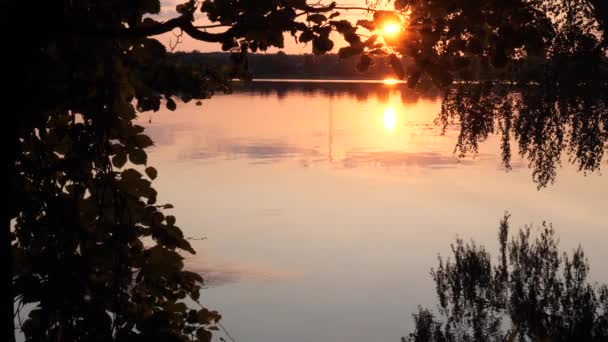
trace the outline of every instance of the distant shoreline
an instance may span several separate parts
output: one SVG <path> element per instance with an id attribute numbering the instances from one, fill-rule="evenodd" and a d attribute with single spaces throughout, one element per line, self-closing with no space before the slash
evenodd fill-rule
<path id="1" fill-rule="evenodd" d="M 297 83 L 375 83 L 380 83 L 388 85 L 399 84 L 403 84 L 407 83 L 406 81 L 391 79 L 346 79 L 330 78 L 326 79 L 316 78 L 255 78 L 251 81 L 256 82 L 270 82 Z"/>

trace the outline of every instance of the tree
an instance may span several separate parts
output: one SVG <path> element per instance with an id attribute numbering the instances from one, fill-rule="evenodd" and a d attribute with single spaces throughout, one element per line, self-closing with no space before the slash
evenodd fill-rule
<path id="1" fill-rule="evenodd" d="M 482 57 L 485 62 L 499 69 L 522 59 L 538 56 L 546 60 L 547 69 L 544 81 L 554 84 L 573 85 L 592 80 L 606 82 L 607 27 L 608 9 L 603 1 L 589 0 L 514 0 L 510 1 L 488 0 L 464 1 L 453 0 L 437 1 L 395 0 L 395 10 L 404 17 L 404 34 L 391 47 L 396 54 L 413 61 L 416 67 L 407 72 L 410 84 L 414 86 L 421 77 L 430 77 L 436 84 L 444 86 L 451 83 L 454 73 L 470 64 L 474 57 Z"/>
<path id="2" fill-rule="evenodd" d="M 3 272 L 3 336 L 9 341 L 14 340 L 14 318 L 28 341 L 67 340 L 133 341 L 156 339 L 168 341 L 208 340 L 220 317 L 218 313 L 186 304 L 197 300 L 203 279 L 198 275 L 183 269 L 182 253 L 195 253 L 172 217 L 166 213 L 171 204 L 157 204 L 157 194 L 151 183 L 157 175 L 157 170 L 148 165 L 145 149 L 153 144 L 142 127 L 134 124 L 137 112 L 156 111 L 163 105 L 172 110 L 176 109 L 175 95 L 185 101 L 208 98 L 216 91 L 229 91 L 232 77 L 246 77 L 246 52 L 283 46 L 283 32 L 291 33 L 303 42 L 312 42 L 314 53 L 324 53 L 333 47 L 328 33 L 337 23 L 329 24 L 328 20 L 337 16 L 335 3 L 327 6 L 308 5 L 304 0 L 266 1 L 188 1 L 177 6 L 178 17 L 162 22 L 150 18 L 162 10 L 159 0 L 125 1 L 115 0 L 105 1 L 86 0 L 45 2 L 33 6 L 23 2 L 2 2 L 2 24 L 5 32 L 19 31 L 7 38 L 8 53 L 3 76 L 8 87 L 3 137 L 7 151 L 2 237 L 2 249 L 9 266 Z M 207 66 L 168 63 L 164 46 L 151 36 L 178 29 L 198 40 L 217 43 L 233 53 L 234 67 L 220 70 Z M 201 28 L 194 24 L 194 12 L 202 12 L 213 23 Z M 19 315 L 23 306 L 33 307 L 26 318 Z M 226 30 L 216 33 L 207 32 L 212 27 Z"/>
<path id="3" fill-rule="evenodd" d="M 157 194 L 151 184 L 158 171 L 147 164 L 146 148 L 154 144 L 140 126 L 132 124 L 137 112 L 156 111 L 163 105 L 175 111 L 177 95 L 184 101 L 209 98 L 215 91 L 229 92 L 231 78 L 248 78 L 246 53 L 283 47 L 285 32 L 302 44 L 311 43 L 313 54 L 323 54 L 335 47 L 329 33 L 336 30 L 349 45 L 338 50 L 341 57 L 360 55 L 358 70 L 365 71 L 373 61 L 368 54 L 384 55 L 400 79 L 406 76 L 400 58 L 412 58 L 416 67 L 406 73 L 413 86 L 422 75 L 428 75 L 437 85 L 449 85 L 450 73 L 465 63 L 469 54 L 491 58 L 498 67 L 522 51 L 532 54 L 545 48 L 558 70 L 566 61 L 552 56 L 582 56 L 597 63 L 580 63 L 576 70 L 588 70 L 586 66 L 598 66 L 605 49 L 606 7 L 599 1 L 568 0 L 558 7 L 575 19 L 573 26 L 548 21 L 550 1 L 515 1 L 511 6 L 503 1 L 484 0 L 472 7 L 468 1 L 394 1 L 396 12 L 371 9 L 374 18 L 353 23 L 339 19 L 339 11 L 358 7 L 310 4 L 303 0 L 191 0 L 176 6 L 177 16 L 162 22 L 152 17 L 162 11 L 159 0 L 122 1 L 118 0 L 62 1 L 35 3 L 3 0 L 1 21 L 7 48 L 3 74 L 7 89 L 3 137 L 7 152 L 2 234 L 0 239 L 4 259 L 9 262 L 3 274 L 3 336 L 14 341 L 14 307 L 36 306 L 20 325 L 27 340 L 140 340 L 157 337 L 167 340 L 207 340 L 220 315 L 206 309 L 193 309 L 184 303 L 197 300 L 202 280 L 198 275 L 183 270 L 181 252 L 194 252 L 175 223 L 175 217 L 164 213 L 171 205 L 157 204 Z M 207 65 L 168 63 L 165 47 L 152 37 L 177 29 L 197 40 L 216 43 L 232 53 L 233 67 L 219 70 Z M 377 35 L 363 36 L 358 28 L 376 30 L 386 22 L 402 19 L 408 36 L 382 43 Z M 196 12 L 206 16 L 210 23 L 202 26 L 195 23 Z M 578 14 L 572 9 L 588 4 L 593 6 Z M 592 35 L 594 29 L 604 35 Z"/>
<path id="4" fill-rule="evenodd" d="M 407 339 L 417 342 L 447 341 L 605 341 L 608 337 L 608 285 L 589 284 L 587 278 L 590 267 L 581 247 L 570 255 L 559 251 L 554 229 L 550 224 L 544 223 L 538 228 L 539 235 L 534 239 L 531 227 L 525 227 L 509 240 L 509 214 L 501 220 L 498 234 L 500 253 L 495 262 L 487 251 L 473 241 L 466 243 L 459 238 L 452 247 L 453 259 L 439 259 L 439 266 L 431 271 L 439 301 L 439 320 L 430 310 L 421 308 L 414 316 L 415 330 Z"/>

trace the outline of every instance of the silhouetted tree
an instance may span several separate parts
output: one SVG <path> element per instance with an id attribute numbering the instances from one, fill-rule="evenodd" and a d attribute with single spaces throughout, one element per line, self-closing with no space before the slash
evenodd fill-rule
<path id="1" fill-rule="evenodd" d="M 521 60 L 539 57 L 545 61 L 544 81 L 552 83 L 575 84 L 592 80 L 605 81 L 607 76 L 606 59 L 608 45 L 606 29 L 607 29 L 608 7 L 600 0 L 515 0 L 511 1 L 493 0 L 461 1 L 448 0 L 441 1 L 397 0 L 393 3 L 396 11 L 401 15 L 404 25 L 402 38 L 387 42 L 391 51 L 411 63 L 412 67 L 406 73 L 399 70 L 398 74 L 407 76 L 411 86 L 415 85 L 421 77 L 430 77 L 437 85 L 449 85 L 457 72 L 481 57 L 481 61 L 497 68 L 504 68 Z M 399 69 L 402 65 L 396 61 L 394 65 Z"/>
<path id="2" fill-rule="evenodd" d="M 161 22 L 156 19 L 162 8 L 159 0 L 121 1 L 117 0 L 52 1 L 48 2 L 3 1 L 0 6 L 6 48 L 3 77 L 6 88 L 2 139 L 7 148 L 3 224 L 0 243 L 7 266 L 3 271 L 2 336 L 14 341 L 14 310 L 28 306 L 29 317 L 17 317 L 27 341 L 58 340 L 113 340 L 128 341 L 158 339 L 168 341 L 209 340 L 218 313 L 185 305 L 198 299 L 202 278 L 183 269 L 181 252 L 194 252 L 175 223 L 175 218 L 163 212 L 171 206 L 157 203 L 157 194 L 151 184 L 158 171 L 147 164 L 146 148 L 154 144 L 134 122 L 138 112 L 157 111 L 163 104 L 170 110 L 176 110 L 175 95 L 186 101 L 207 98 L 217 91 L 230 91 L 231 78 L 248 78 L 246 53 L 284 46 L 284 32 L 294 36 L 300 43 L 311 43 L 313 54 L 320 55 L 333 49 L 330 33 L 337 30 L 349 45 L 337 51 L 342 58 L 359 55 L 358 70 L 365 70 L 373 63 L 368 54 L 384 55 L 399 77 L 406 77 L 399 57 L 412 58 L 416 67 L 407 71 L 413 85 L 421 75 L 428 75 L 437 85 L 449 84 L 451 72 L 464 65 L 470 54 L 489 58 L 499 67 L 520 53 L 533 54 L 543 50 L 554 70 L 572 70 L 564 80 L 559 73 L 549 73 L 554 81 L 600 77 L 605 50 L 605 7 L 600 1 L 566 0 L 551 8 L 549 1 L 455 1 L 395 1 L 396 10 L 407 19 L 403 39 L 381 43 L 376 35 L 364 37 L 356 31 L 360 26 L 373 30 L 397 16 L 394 12 L 374 11 L 373 20 L 354 23 L 338 19 L 338 10 L 354 8 L 329 5 L 309 4 L 304 0 L 222 0 L 186 1 L 176 7 L 176 17 Z M 177 29 L 197 40 L 220 44 L 223 50 L 231 52 L 233 65 L 226 69 L 209 65 L 168 62 L 165 47 L 152 37 Z M 194 23 L 197 12 L 207 17 L 210 23 L 202 26 Z M 564 23 L 550 21 L 565 15 Z"/>
<path id="3" fill-rule="evenodd" d="M 183 270 L 182 253 L 194 251 L 177 226 L 175 217 L 164 213 L 171 205 L 157 203 L 157 193 L 150 183 L 157 175 L 157 170 L 147 164 L 146 148 L 154 144 L 141 127 L 133 124 L 138 112 L 157 111 L 163 104 L 170 110 L 176 110 L 175 95 L 186 101 L 207 98 L 217 91 L 230 91 L 230 80 L 235 77 L 246 78 L 246 52 L 283 46 L 283 33 L 289 33 L 303 42 L 312 42 L 314 53 L 321 54 L 332 49 L 329 31 L 352 32 L 353 28 L 345 21 L 329 21 L 338 15 L 335 3 L 325 6 L 299 1 L 186 1 L 176 7 L 177 16 L 162 22 L 152 18 L 161 11 L 160 1 L 83 0 L 30 3 L 18 1 L 2 1 L 2 29 L 9 34 L 4 44 L 11 49 L 3 66 L 6 102 L 2 136 L 7 147 L 1 246 L 7 266 L 2 273 L 2 340 L 14 340 L 14 318 L 28 341 L 161 341 L 209 340 L 219 318 L 218 313 L 190 305 L 199 298 L 202 281 L 200 275 Z M 221 44 L 223 49 L 232 53 L 233 66 L 228 69 L 198 64 L 169 63 L 165 47 L 152 36 L 178 29 L 197 40 Z M 195 13 L 203 13 L 212 24 L 203 26 L 195 25 Z M 353 44 L 364 44 L 358 39 L 350 37 Z"/>
<path id="4" fill-rule="evenodd" d="M 487 251 L 473 241 L 466 243 L 460 238 L 452 247 L 453 259 L 439 258 L 439 266 L 431 271 L 439 301 L 439 315 L 435 316 L 431 311 L 422 308 L 414 315 L 415 329 L 408 337 L 409 341 L 424 342 L 453 341 L 605 341 L 608 337 L 608 286 L 588 283 L 587 277 L 590 267 L 580 246 L 570 255 L 560 252 L 554 230 L 550 224 L 543 223 L 536 238 L 532 236 L 532 227 L 525 227 L 509 240 L 509 215 L 505 215 L 500 224 L 499 233 L 500 253 L 495 262 Z"/>

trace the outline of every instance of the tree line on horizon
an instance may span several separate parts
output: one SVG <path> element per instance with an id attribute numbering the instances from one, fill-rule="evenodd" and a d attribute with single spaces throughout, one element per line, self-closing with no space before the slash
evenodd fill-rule
<path id="1" fill-rule="evenodd" d="M 275 53 L 253 53 L 248 55 L 248 76 L 255 79 L 273 78 L 284 79 L 334 79 L 357 80 L 379 80 L 396 78 L 393 67 L 387 60 L 385 56 L 370 56 L 372 62 L 366 70 L 358 70 L 357 65 L 361 62 L 358 58 L 353 56 L 344 58 L 337 53 L 329 53 L 321 55 L 316 55 L 311 53 L 297 54 L 288 54 L 282 51 Z M 532 82 L 542 79 L 547 63 L 546 59 L 532 56 L 528 58 L 509 63 L 506 67 L 500 68 L 494 67 L 487 59 L 473 56 L 470 64 L 458 70 L 454 77 L 456 81 L 482 81 L 491 80 Z M 227 69 L 232 65 L 231 54 L 227 52 L 200 52 L 195 50 L 190 52 L 174 52 L 167 57 L 171 64 L 195 66 L 200 65 L 211 66 L 217 69 Z M 405 71 L 415 68 L 411 60 L 405 59 L 401 62 Z M 431 86 L 423 83 L 420 87 Z M 608 76 L 608 68 L 603 70 Z"/>

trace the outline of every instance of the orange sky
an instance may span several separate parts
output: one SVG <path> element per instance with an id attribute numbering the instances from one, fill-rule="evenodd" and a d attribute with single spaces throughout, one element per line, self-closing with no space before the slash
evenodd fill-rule
<path id="1" fill-rule="evenodd" d="M 214 43 L 209 43 L 197 41 L 184 34 L 182 38 L 182 42 L 175 48 L 175 51 L 190 51 L 195 50 L 207 52 L 214 51 L 221 51 L 220 44 Z M 287 53 L 296 54 L 311 53 L 312 45 L 297 44 L 292 37 L 287 34 L 285 37 L 285 48 L 282 50 Z M 162 0 L 162 9 L 158 19 L 165 20 L 175 17 L 179 14 L 174 10 L 176 5 L 185 2 L 184 0 Z M 340 18 L 354 21 L 367 15 L 362 11 L 352 11 L 341 11 Z M 349 6 L 366 6 L 366 2 L 374 2 L 374 0 L 337 0 L 338 5 Z M 159 36 L 158 39 L 167 46 L 176 39 L 170 32 Z M 202 14 L 197 22 L 204 25 L 206 18 Z M 337 34 L 335 40 L 337 48 L 343 44 L 340 40 Z M 319 2 L 326 5 L 332 1 L 323 0 Z M 275 53 L 279 49 L 271 49 L 267 52 Z M 391 0 L 379 1 L 384 4 Z M 333 52 L 338 52 L 335 48 Z"/>

